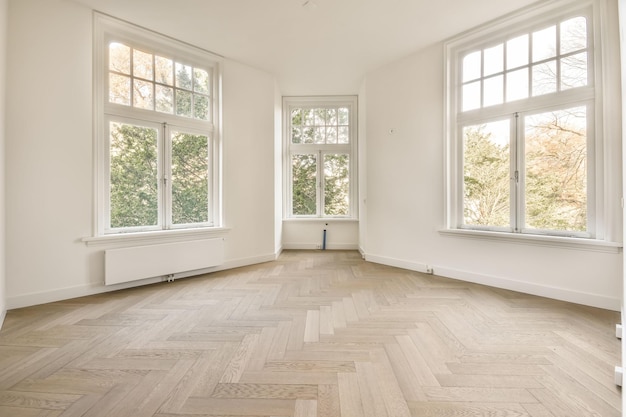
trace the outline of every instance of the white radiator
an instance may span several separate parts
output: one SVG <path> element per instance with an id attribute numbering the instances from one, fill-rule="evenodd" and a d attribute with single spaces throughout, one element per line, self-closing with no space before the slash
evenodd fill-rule
<path id="1" fill-rule="evenodd" d="M 107 250 L 105 252 L 105 285 L 109 285 L 138 280 L 204 269 L 217 266 L 223 263 L 224 253 L 224 244 L 222 238 L 195 240 L 194 241 L 142 246 Z"/>

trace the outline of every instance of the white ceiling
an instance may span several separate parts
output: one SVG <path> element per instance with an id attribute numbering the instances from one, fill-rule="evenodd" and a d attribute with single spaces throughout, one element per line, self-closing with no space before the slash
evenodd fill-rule
<path id="1" fill-rule="evenodd" d="M 312 0 L 314 7 L 304 6 L 305 0 L 74 0 L 92 8 L 189 43 L 226 57 L 267 71 L 275 75 L 282 93 L 288 95 L 331 94 L 356 94 L 363 78 L 367 72 L 473 27 L 535 2 L 531 0 Z"/>

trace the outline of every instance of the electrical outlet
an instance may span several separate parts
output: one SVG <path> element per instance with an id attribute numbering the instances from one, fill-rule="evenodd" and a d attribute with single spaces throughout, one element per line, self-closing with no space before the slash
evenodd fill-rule
<path id="1" fill-rule="evenodd" d="M 322 245 L 318 244 L 317 246 L 316 244 L 316 249 L 321 249 L 322 247 Z"/>

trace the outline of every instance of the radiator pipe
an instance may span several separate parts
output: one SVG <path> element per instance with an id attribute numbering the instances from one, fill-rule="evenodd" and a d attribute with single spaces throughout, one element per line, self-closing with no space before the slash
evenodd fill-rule
<path id="1" fill-rule="evenodd" d="M 322 250 L 326 250 L 326 239 L 327 231 L 325 228 L 323 231 L 323 235 Z"/>

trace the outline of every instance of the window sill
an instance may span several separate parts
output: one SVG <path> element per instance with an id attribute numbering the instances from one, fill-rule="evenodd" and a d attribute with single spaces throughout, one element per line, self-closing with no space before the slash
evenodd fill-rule
<path id="1" fill-rule="evenodd" d="M 100 246 L 124 243 L 143 243 L 147 244 L 160 243 L 168 243 L 181 241 L 198 240 L 208 238 L 212 238 L 225 237 L 231 229 L 221 227 L 219 228 L 204 228 L 190 229 L 168 230 L 144 232 L 126 233 L 113 234 L 93 237 L 88 237 L 81 239 L 87 246 Z"/>
<path id="2" fill-rule="evenodd" d="M 539 235 L 517 234 L 502 232 L 484 231 L 460 229 L 445 229 L 438 232 L 444 236 L 485 240 L 518 244 L 525 244 L 533 246 L 539 246 L 560 248 L 611 253 L 620 253 L 623 247 L 622 243 L 580 238 Z"/>

